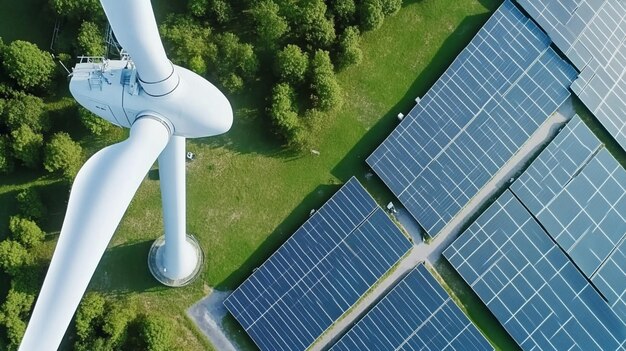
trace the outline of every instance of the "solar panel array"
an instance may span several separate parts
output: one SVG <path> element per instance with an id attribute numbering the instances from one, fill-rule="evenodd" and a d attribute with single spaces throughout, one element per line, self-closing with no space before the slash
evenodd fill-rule
<path id="1" fill-rule="evenodd" d="M 563 188 L 584 166 L 602 146 L 600 141 L 578 116 L 574 116 L 566 125 L 517 180 L 512 184 L 511 189 L 530 211 L 533 215 L 537 215 Z"/>
<path id="2" fill-rule="evenodd" d="M 353 177 L 323 206 L 300 227 L 288 241 L 284 244 L 235 291 L 223 303 L 262 350 L 304 350 L 347 310 L 406 253 L 411 249 L 411 244 L 359 183 Z"/>
<path id="3" fill-rule="evenodd" d="M 621 318 L 626 322 L 626 295 L 624 291 L 626 284 L 626 258 L 624 254 L 626 235 L 626 171 L 604 147 L 593 133 L 579 118 L 575 117 L 557 136 L 510 188 L 513 192 L 529 210 L 561 248 L 566 252 L 573 262 L 593 283 Z"/>
<path id="4" fill-rule="evenodd" d="M 525 350 L 626 350 L 626 327 L 561 250 L 550 238 L 517 198 L 508 190 L 479 217 L 455 242 L 444 251 L 444 255 L 492 312 L 513 338 Z"/>
<path id="5" fill-rule="evenodd" d="M 626 234 L 626 171 L 606 149 L 602 149 L 560 193 L 538 213 L 537 218 L 547 231 L 568 254 L 576 265 L 581 269 L 586 276 L 591 277 L 600 266 L 615 249 L 617 245 Z"/>
<path id="6" fill-rule="evenodd" d="M 549 46 L 550 40 L 531 20 L 526 17 L 509 1 L 505 1 L 441 77 L 402 122 L 366 161 L 428 233 L 433 238 L 440 231 L 520 148 L 539 127 L 569 96 L 568 87 L 576 76 L 575 70 L 558 56 Z"/>
<path id="7" fill-rule="evenodd" d="M 456 350 L 469 351 L 473 350 L 482 351 L 494 349 L 445 291 L 424 265 L 419 265 L 404 278 L 329 350 L 334 351 L 375 350 L 416 350 L 449 351 Z"/>
<path id="8" fill-rule="evenodd" d="M 626 2 L 619 0 L 598 0 L 592 1 L 570 0 L 517 0 L 524 8 L 548 33 L 555 43 L 581 72 L 580 76 L 572 86 L 572 89 L 620 144 L 626 150 L 626 81 L 624 77 L 626 71 Z"/>

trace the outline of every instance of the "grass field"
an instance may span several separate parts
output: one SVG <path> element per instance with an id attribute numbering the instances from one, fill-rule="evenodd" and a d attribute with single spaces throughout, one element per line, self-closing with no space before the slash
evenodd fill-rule
<path id="1" fill-rule="evenodd" d="M 90 289 L 102 291 L 118 299 L 124 299 L 138 308 L 167 316 L 177 321 L 178 344 L 182 350 L 201 350 L 211 348 L 184 315 L 185 309 L 208 292 L 210 287 L 221 289 L 234 289 L 305 221 L 311 208 L 317 208 L 349 178 L 356 175 L 381 203 L 392 198 L 380 181 L 366 179 L 365 159 L 385 138 L 397 124 L 395 117 L 399 111 L 406 113 L 414 104 L 415 97 L 422 96 L 468 42 L 499 4 L 500 0 L 405 0 L 403 9 L 376 32 L 365 34 L 362 44 L 364 59 L 360 66 L 351 68 L 338 75 L 344 91 L 345 106 L 324 119 L 324 128 L 314 132 L 315 148 L 321 155 L 305 154 L 298 156 L 283 152 L 271 134 L 255 96 L 231 99 L 235 110 L 235 124 L 226 136 L 188 141 L 188 149 L 197 155 L 196 160 L 187 164 L 188 230 L 200 240 L 206 255 L 206 266 L 199 280 L 186 288 L 170 289 L 158 285 L 148 272 L 146 261 L 149 246 L 162 230 L 159 185 L 152 172 L 144 181 L 111 243 L 92 281 Z M 8 215 L 14 210 L 13 198 L 20 187 L 36 186 L 44 192 L 52 212 L 45 229 L 53 233 L 59 231 L 68 187 L 52 178 L 33 174 L 21 174 L 0 179 L 0 233 L 5 232 Z M 6 40 L 17 38 L 10 24 L 0 21 L 0 33 Z M 24 34 L 26 39 L 44 43 L 47 36 L 34 30 Z M 106 140 L 87 140 L 83 143 L 92 151 L 105 144 Z M 160 6 L 169 2 L 158 1 L 156 5 L 158 17 L 171 10 Z M 49 240 L 41 255 L 50 255 L 55 240 Z M 16 7 L 42 2 L 30 0 Z M 508 343 L 497 337 L 491 337 L 496 342 Z"/>

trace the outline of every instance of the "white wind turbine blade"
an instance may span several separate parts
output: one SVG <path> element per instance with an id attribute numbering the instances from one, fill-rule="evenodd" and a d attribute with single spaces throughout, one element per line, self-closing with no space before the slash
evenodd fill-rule
<path id="1" fill-rule="evenodd" d="M 102 6 L 118 41 L 121 45 L 130 55 L 136 67 L 143 88 L 149 95 L 163 95 L 172 91 L 178 83 L 178 78 L 175 73 L 172 63 L 167 58 L 158 30 L 150 0 L 101 0 Z"/>
<path id="2" fill-rule="evenodd" d="M 148 116 L 137 120 L 131 128 L 130 137 L 125 141 L 105 148 L 91 157 L 80 170 L 73 184 L 66 214 L 57 245 L 49 269 L 19 350 L 24 351 L 34 351 L 57 350 L 73 315 L 109 242 L 139 186 L 156 159 L 167 144 L 170 137 L 170 129 L 161 122 Z"/>

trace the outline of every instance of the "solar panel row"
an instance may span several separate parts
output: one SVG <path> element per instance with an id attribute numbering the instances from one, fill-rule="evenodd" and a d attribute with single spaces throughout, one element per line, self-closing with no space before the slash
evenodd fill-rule
<path id="1" fill-rule="evenodd" d="M 592 132 L 579 118 L 575 117 L 557 136 L 520 177 L 510 186 L 513 192 L 529 210 L 561 248 L 566 252 L 573 262 L 594 284 L 621 318 L 626 322 L 626 293 L 624 295 L 626 258 L 623 254 L 623 246 L 626 239 L 626 171 L 602 145 Z"/>
<path id="2" fill-rule="evenodd" d="M 258 269 L 225 300 L 224 304 L 261 350 L 304 350 L 350 307 L 411 248 L 411 244 L 378 206 L 356 179 L 352 178 Z"/>
<path id="3" fill-rule="evenodd" d="M 534 215 L 538 214 L 582 168 L 602 146 L 600 141 L 578 116 L 574 116 L 551 142 L 514 183 L 510 187 L 516 195 Z"/>
<path id="4" fill-rule="evenodd" d="M 626 171 L 606 149 L 602 149 L 582 170 L 576 177 L 563 188 L 561 192 L 538 213 L 536 217 L 546 230 L 569 255 L 573 261 L 583 272 L 586 276 L 591 277 L 614 250 L 618 244 L 626 234 L 626 181 Z"/>
<path id="5" fill-rule="evenodd" d="M 444 251 L 444 255 L 492 312 L 518 344 L 525 350 L 626 350 L 626 327 L 601 297 L 585 279 L 563 252 L 550 238 L 517 198 L 508 190 L 479 217 L 453 244 Z"/>
<path id="6" fill-rule="evenodd" d="M 621 145 L 626 150 L 626 82 L 623 78 L 626 73 L 626 41 L 626 3 L 619 0 L 598 0 L 592 1 L 570 0 L 548 0 L 544 1 L 526 0 L 517 0 L 523 7 L 546 31 L 555 43 L 581 72 L 579 79 L 572 85 L 572 89 Z"/>
<path id="7" fill-rule="evenodd" d="M 472 351 L 494 350 L 491 346 L 430 273 L 424 265 L 419 265 L 404 278 L 329 350 L 334 351 L 375 350 L 417 350 L 448 351 L 455 350 Z"/>
<path id="8" fill-rule="evenodd" d="M 532 21 L 527 18 L 509 1 L 505 1 L 441 77 L 402 122 L 366 161 L 428 233 L 433 238 L 455 216 L 519 149 L 539 127 L 569 96 L 567 88 L 575 77 L 575 70 L 562 60 L 549 46 L 549 39 Z"/>

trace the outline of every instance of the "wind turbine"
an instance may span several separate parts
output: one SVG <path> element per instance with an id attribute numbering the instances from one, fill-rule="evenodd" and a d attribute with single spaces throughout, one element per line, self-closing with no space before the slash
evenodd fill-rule
<path id="1" fill-rule="evenodd" d="M 153 272 L 164 283 L 175 286 L 186 283 L 196 274 L 201 263 L 201 252 L 195 241 L 188 238 L 186 233 L 185 208 L 185 139 L 219 135 L 229 130 L 232 124 L 232 109 L 226 97 L 210 83 L 191 71 L 172 64 L 167 58 L 160 39 L 150 0 L 100 0 L 117 40 L 130 56 L 117 60 L 85 60 L 75 66 L 70 83 L 70 91 L 79 103 L 99 116 L 117 125 L 130 128 L 130 135 L 127 140 L 105 148 L 93 155 L 80 170 L 73 184 L 64 221 L 54 255 L 19 350 L 24 351 L 56 350 L 99 262 L 112 236 L 143 179 L 154 162 L 158 158 L 165 230 L 165 245 L 154 245 L 151 256 Z"/>

